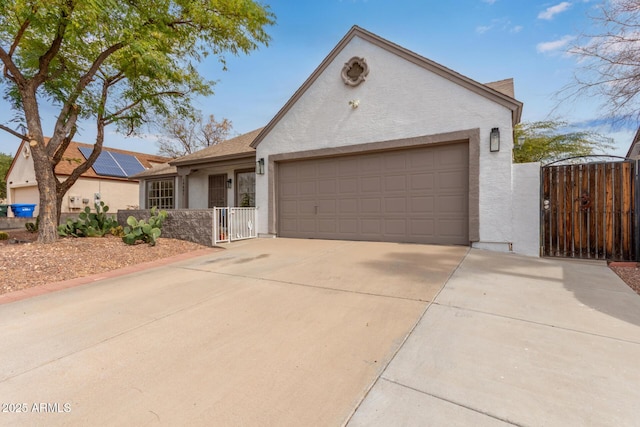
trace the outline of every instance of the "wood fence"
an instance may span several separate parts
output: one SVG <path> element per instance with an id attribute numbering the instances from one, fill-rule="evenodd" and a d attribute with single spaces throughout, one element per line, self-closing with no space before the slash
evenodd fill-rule
<path id="1" fill-rule="evenodd" d="M 637 166 L 636 161 L 593 163 L 543 167 L 541 171 L 542 186 L 541 235 L 542 252 L 544 256 L 635 261 L 638 254 L 636 214 Z"/>

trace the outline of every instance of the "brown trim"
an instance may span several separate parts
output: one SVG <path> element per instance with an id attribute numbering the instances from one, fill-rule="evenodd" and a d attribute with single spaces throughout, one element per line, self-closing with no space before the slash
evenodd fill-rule
<path id="1" fill-rule="evenodd" d="M 260 143 L 297 101 L 301 97 L 347 45 L 356 36 L 366 41 L 438 75 L 460 85 L 505 107 L 512 111 L 512 123 L 514 127 L 521 119 L 523 103 L 500 92 L 490 87 L 475 81 L 452 70 L 365 30 L 357 26 L 353 26 L 350 30 L 334 48 L 309 77 L 251 143 L 251 147 L 256 148 Z"/>
<path id="2" fill-rule="evenodd" d="M 469 153 L 469 236 L 470 242 L 479 241 L 479 183 L 480 161 L 479 157 L 480 151 L 480 128 L 439 134 L 353 145 L 270 155 L 268 159 L 268 234 L 277 235 L 277 202 L 276 198 L 278 177 L 278 163 L 297 160 L 326 157 L 335 157 L 380 151 L 388 151 L 409 148 L 414 148 L 468 141 Z"/>
<path id="3" fill-rule="evenodd" d="M 255 151 L 237 154 L 231 154 L 219 156 L 211 157 L 205 157 L 198 159 L 194 159 L 182 161 L 169 161 L 168 163 L 172 166 L 180 167 L 205 164 L 212 163 L 220 163 L 226 161 L 250 158 L 254 159 L 256 155 Z"/>

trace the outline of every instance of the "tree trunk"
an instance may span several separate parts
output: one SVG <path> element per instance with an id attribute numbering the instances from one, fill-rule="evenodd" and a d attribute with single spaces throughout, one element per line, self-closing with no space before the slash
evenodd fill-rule
<path id="1" fill-rule="evenodd" d="M 43 243 L 51 243 L 57 241 L 58 211 L 57 207 L 59 204 L 57 199 L 56 188 L 57 180 L 52 167 L 44 150 L 32 150 L 33 156 L 34 166 L 36 173 L 39 195 L 39 217 L 40 215 L 38 242 Z"/>
<path id="2" fill-rule="evenodd" d="M 57 210 L 57 179 L 54 172 L 54 167 L 51 163 L 44 143 L 44 139 L 36 96 L 34 88 L 28 87 L 21 91 L 22 102 L 30 138 L 29 142 L 34 166 L 35 175 L 39 192 L 39 217 L 40 215 L 38 242 L 43 243 L 51 243 L 57 240 L 58 213 Z"/>

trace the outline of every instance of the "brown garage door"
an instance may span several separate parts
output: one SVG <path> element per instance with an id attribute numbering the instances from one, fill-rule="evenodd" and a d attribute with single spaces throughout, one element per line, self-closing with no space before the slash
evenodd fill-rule
<path id="1" fill-rule="evenodd" d="M 468 143 L 456 143 L 445 145 L 336 157 L 278 163 L 278 235 L 284 237 L 450 244 L 469 244 L 468 229 Z"/>

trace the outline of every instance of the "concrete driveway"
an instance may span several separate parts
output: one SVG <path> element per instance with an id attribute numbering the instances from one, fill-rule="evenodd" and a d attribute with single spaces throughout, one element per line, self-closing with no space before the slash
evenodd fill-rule
<path id="1" fill-rule="evenodd" d="M 230 244 L 226 250 L 206 256 L 0 306 L 0 424 L 5 425 L 308 425 L 339 425 L 346 422 L 468 251 L 463 247 L 284 239 L 261 239 Z"/>

